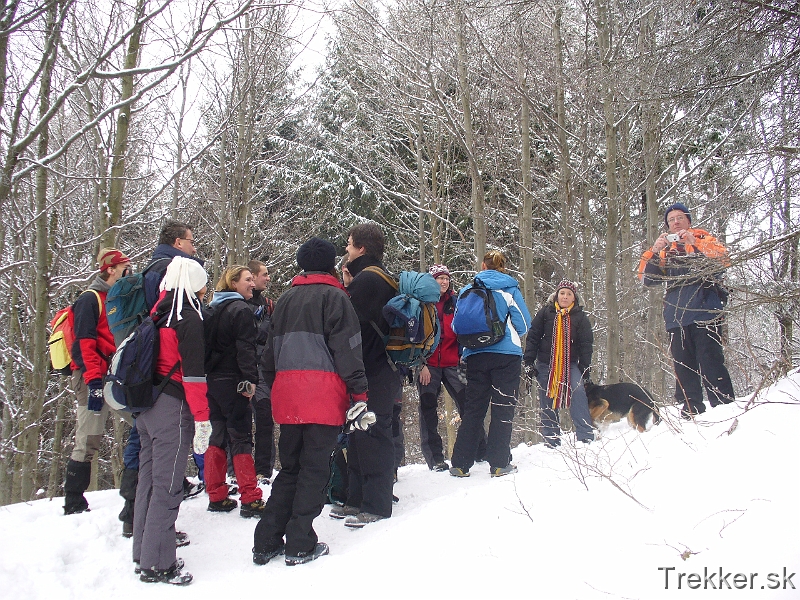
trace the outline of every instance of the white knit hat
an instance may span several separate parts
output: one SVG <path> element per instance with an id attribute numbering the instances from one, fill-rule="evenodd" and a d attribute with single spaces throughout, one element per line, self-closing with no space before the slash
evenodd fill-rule
<path id="1" fill-rule="evenodd" d="M 170 262 L 160 286 L 161 291 L 174 291 L 171 310 L 166 325 L 170 325 L 173 314 L 177 314 L 177 321 L 182 319 L 181 314 L 184 296 L 188 297 L 191 305 L 202 319 L 202 304 L 195 294 L 207 285 L 208 277 L 203 267 L 195 260 L 188 258 L 177 256 Z"/>

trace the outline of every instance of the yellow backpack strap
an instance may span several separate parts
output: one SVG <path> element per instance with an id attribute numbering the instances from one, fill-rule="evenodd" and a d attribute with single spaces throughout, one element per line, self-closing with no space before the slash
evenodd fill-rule
<path id="1" fill-rule="evenodd" d="M 368 271 L 377 274 L 383 278 L 394 290 L 399 291 L 399 284 L 381 268 L 374 266 L 368 266 L 363 269 L 363 271 Z"/>
<path id="2" fill-rule="evenodd" d="M 87 290 L 93 292 L 98 302 L 98 306 L 100 314 L 102 314 L 103 310 L 103 306 L 102 301 L 99 294 L 96 290 L 92 289 L 91 290 Z"/>

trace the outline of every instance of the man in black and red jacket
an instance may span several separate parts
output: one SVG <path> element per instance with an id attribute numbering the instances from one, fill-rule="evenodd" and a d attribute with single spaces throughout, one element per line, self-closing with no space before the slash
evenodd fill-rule
<path id="1" fill-rule="evenodd" d="M 382 314 L 383 307 L 397 292 L 375 269 L 385 270 L 382 263 L 385 240 L 380 228 L 372 222 L 354 226 L 349 233 L 347 249 L 348 259 L 347 267 L 353 278 L 347 288 L 361 328 L 364 366 L 370 389 L 368 409 L 376 414 L 377 422 L 367 431 L 354 431 L 350 437 L 348 449 L 348 496 L 345 506 L 333 508 L 329 516 L 345 520 L 345 526 L 357 528 L 381 519 L 391 517 L 394 476 L 394 446 L 392 430 L 393 407 L 402 394 L 402 379 L 387 355 L 383 336 L 388 335 L 389 327 Z"/>
<path id="2" fill-rule="evenodd" d="M 281 469 L 274 481 L 271 494 L 254 534 L 253 562 L 263 564 L 285 551 L 287 565 L 294 565 L 308 562 L 328 553 L 327 545 L 319 542 L 312 524 L 321 511 L 325 501 L 324 491 L 329 478 L 329 460 L 351 401 L 367 401 L 367 381 L 362 360 L 361 334 L 358 318 L 342 285 L 332 274 L 336 257 L 335 247 L 329 242 L 312 237 L 297 251 L 297 263 L 305 271 L 292 280 L 292 287 L 276 302 L 269 341 L 262 355 L 261 370 L 271 391 L 274 419 L 281 425 L 279 444 Z"/>
<path id="3" fill-rule="evenodd" d="M 103 377 L 107 374 L 109 362 L 116 349 L 106 316 L 105 307 L 107 293 L 113 284 L 127 272 L 131 264 L 130 259 L 116 248 L 101 249 L 97 259 L 100 272 L 85 292 L 81 294 L 73 305 L 73 326 L 75 339 L 71 351 L 72 387 L 78 400 L 75 445 L 66 469 L 64 511 L 66 515 L 84 512 L 89 509 L 84 494 L 90 483 L 91 462 L 101 444 L 109 408 L 103 400 Z"/>

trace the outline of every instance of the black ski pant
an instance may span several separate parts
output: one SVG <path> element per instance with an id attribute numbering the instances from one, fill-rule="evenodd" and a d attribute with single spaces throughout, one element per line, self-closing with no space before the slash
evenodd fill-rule
<path id="1" fill-rule="evenodd" d="M 705 323 L 695 323 L 679 328 L 669 330 L 670 338 L 670 346 L 676 377 L 676 400 L 683 405 L 684 410 L 693 414 L 699 414 L 705 411 L 702 390 L 705 387 L 709 402 L 712 407 L 722 404 L 732 402 L 735 396 L 730 375 L 724 363 L 724 356 L 721 338 L 721 321 L 714 321 Z"/>
<path id="2" fill-rule="evenodd" d="M 466 360 L 467 368 L 467 381 L 464 411 L 454 447 L 452 460 L 453 466 L 468 471 L 474 463 L 483 424 L 487 412 L 491 406 L 491 419 L 487 443 L 487 458 L 492 469 L 506 467 L 511 461 L 510 443 L 512 427 L 520 380 L 521 356 L 488 352 L 479 352 L 468 356 Z"/>
<path id="3" fill-rule="evenodd" d="M 442 384 L 455 402 L 459 415 L 463 417 L 466 388 L 457 375 L 458 367 L 438 367 L 427 365 L 431 378 L 427 385 L 423 385 L 417 381 L 420 401 L 419 408 L 421 450 L 429 468 L 444 461 L 444 454 L 443 441 L 438 430 L 439 421 L 438 414 L 438 401 Z M 482 426 L 480 438 L 475 460 L 480 461 L 485 459 L 486 451 L 486 433 Z"/>
<path id="4" fill-rule="evenodd" d="M 254 442 L 254 460 L 256 473 L 271 478 L 273 473 L 274 465 L 274 424 L 269 389 L 265 382 L 265 378 L 259 367 L 259 382 L 251 402 L 255 425 Z"/>
<path id="5" fill-rule="evenodd" d="M 321 512 L 326 500 L 325 490 L 330 474 L 330 457 L 335 447 L 341 427 L 317 424 L 289 425 L 280 426 L 279 445 L 281 468 L 276 477 L 264 512 L 256 527 L 254 535 L 254 551 L 259 552 L 268 552 L 278 548 L 285 535 L 286 554 L 294 556 L 314 549 L 318 539 L 312 523 Z"/>
<path id="6" fill-rule="evenodd" d="M 395 401 L 401 397 L 402 387 L 400 376 L 391 370 L 377 376 L 368 377 L 369 390 L 368 395 L 368 409 L 376 414 L 376 422 L 366 431 L 355 430 L 350 436 L 348 451 L 348 481 L 349 485 L 347 505 L 359 508 L 361 511 L 389 518 L 392 513 L 392 505 L 395 453 L 392 426 Z"/>

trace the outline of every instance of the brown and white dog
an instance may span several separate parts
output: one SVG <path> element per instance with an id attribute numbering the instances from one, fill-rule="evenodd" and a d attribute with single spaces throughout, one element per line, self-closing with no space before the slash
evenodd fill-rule
<path id="1" fill-rule="evenodd" d="M 598 385 L 588 381 L 585 386 L 590 414 L 595 426 L 604 423 L 616 422 L 626 417 L 631 427 L 636 428 L 640 433 L 645 431 L 651 415 L 654 424 L 660 423 L 660 417 L 652 395 L 640 386 L 632 383 L 618 383 L 606 385 Z"/>

